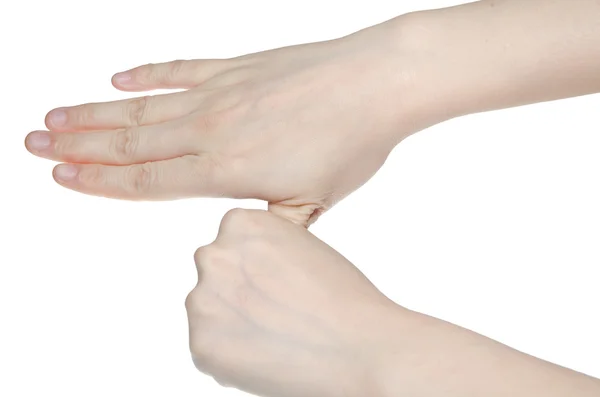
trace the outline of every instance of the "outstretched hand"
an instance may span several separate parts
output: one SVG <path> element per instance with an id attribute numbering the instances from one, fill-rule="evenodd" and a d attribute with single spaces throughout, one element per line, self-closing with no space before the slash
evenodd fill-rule
<path id="1" fill-rule="evenodd" d="M 230 59 L 194 60 L 145 65 L 113 76 L 115 88 L 126 91 L 144 91 L 156 89 L 187 89 L 179 92 L 104 103 L 92 103 L 52 110 L 46 118 L 47 131 L 35 131 L 26 138 L 26 147 L 35 155 L 62 162 L 54 171 L 55 180 L 65 187 L 84 193 L 122 199 L 145 200 L 166 200 L 190 197 L 256 198 L 269 202 L 269 210 L 306 227 L 323 212 L 364 183 L 380 168 L 395 145 L 416 128 L 402 99 L 407 93 L 411 74 L 406 71 L 406 59 L 392 33 L 379 26 L 337 40 L 284 48 Z"/>

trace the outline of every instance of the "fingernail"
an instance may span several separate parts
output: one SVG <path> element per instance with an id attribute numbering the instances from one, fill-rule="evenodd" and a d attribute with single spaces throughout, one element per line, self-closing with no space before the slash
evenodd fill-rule
<path id="1" fill-rule="evenodd" d="M 55 169 L 55 177 L 60 180 L 65 182 L 71 180 L 77 175 L 78 171 L 76 167 L 72 165 L 68 164 L 60 164 L 62 165 L 58 165 Z"/>
<path id="2" fill-rule="evenodd" d="M 27 138 L 27 144 L 30 149 L 38 151 L 48 148 L 50 146 L 51 142 L 50 136 L 48 134 L 41 132 L 32 132 Z"/>
<path id="3" fill-rule="evenodd" d="M 119 73 L 114 76 L 114 81 L 118 84 L 122 84 L 124 85 L 131 81 L 131 75 L 127 73 L 123 72 L 125 73 Z"/>
<path id="4" fill-rule="evenodd" d="M 51 124 L 57 127 L 63 126 L 66 124 L 67 120 L 67 115 L 65 111 L 63 110 L 53 110 L 50 114 L 49 118 L 51 123 Z"/>

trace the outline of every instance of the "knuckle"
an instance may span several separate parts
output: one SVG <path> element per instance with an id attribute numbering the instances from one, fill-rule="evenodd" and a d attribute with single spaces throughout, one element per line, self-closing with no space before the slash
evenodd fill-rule
<path id="1" fill-rule="evenodd" d="M 127 181 L 127 186 L 137 194 L 145 194 L 150 192 L 153 187 L 157 182 L 157 174 L 151 163 L 146 163 L 140 165 L 134 166 L 129 169 L 126 175 Z"/>
<path id="2" fill-rule="evenodd" d="M 125 119 L 128 121 L 129 125 L 138 126 L 144 125 L 146 123 L 148 111 L 151 101 L 152 96 L 145 96 L 133 99 L 127 103 Z"/>
<path id="3" fill-rule="evenodd" d="M 181 79 L 182 75 L 184 72 L 187 61 L 179 59 L 180 60 L 175 60 L 169 63 L 169 65 L 166 70 L 165 80 L 169 82 L 174 82 Z"/>
<path id="4" fill-rule="evenodd" d="M 195 156 L 191 161 L 189 169 L 193 179 L 202 181 L 203 188 L 212 194 L 218 194 L 221 196 L 225 196 L 225 192 L 222 185 L 222 182 L 226 169 L 225 165 L 218 155 L 212 154 L 207 154 L 200 156 Z"/>
<path id="5" fill-rule="evenodd" d="M 53 149 L 56 155 L 60 157 L 64 157 L 65 156 L 70 157 L 79 153 L 76 147 L 75 138 L 72 134 L 57 134 L 55 137 L 54 147 Z"/>
<path id="6" fill-rule="evenodd" d="M 215 295 L 205 288 L 196 286 L 187 296 L 185 300 L 185 306 L 190 323 L 195 326 L 205 324 L 217 320 L 222 317 L 222 312 L 218 306 L 218 299 L 215 299 Z"/>
<path id="7" fill-rule="evenodd" d="M 115 132 L 109 149 L 113 159 L 118 163 L 125 163 L 133 159 L 137 149 L 139 141 L 139 135 L 137 131 L 131 128 L 127 128 Z"/>
<path id="8" fill-rule="evenodd" d="M 201 265 L 205 265 L 211 262 L 214 257 L 214 250 L 211 245 L 207 245 L 199 248 L 195 251 L 194 255 L 194 259 L 196 263 Z"/>
<path id="9" fill-rule="evenodd" d="M 217 242 L 218 238 L 217 241 L 206 246 L 198 248 L 193 256 L 197 267 L 201 273 L 203 284 L 206 283 L 210 284 L 218 280 L 228 279 L 233 274 L 232 270 L 239 264 L 240 260 L 239 256 L 234 249 L 224 247 Z"/>
<path id="10" fill-rule="evenodd" d="M 101 186 L 106 184 L 106 176 L 101 167 L 99 166 L 89 166 L 82 169 L 79 174 L 80 181 L 86 185 L 95 186 Z"/>
<path id="11" fill-rule="evenodd" d="M 227 212 L 223 218 L 221 226 L 226 231 L 231 229 L 236 230 L 237 233 L 249 234 L 261 233 L 261 232 L 269 221 L 270 214 L 266 211 L 261 210 L 236 208 Z"/>
<path id="12" fill-rule="evenodd" d="M 135 69 L 135 80 L 140 83 L 145 84 L 149 84 L 153 83 L 156 79 L 155 78 L 156 73 L 157 65 L 153 63 L 149 63 Z"/>
<path id="13" fill-rule="evenodd" d="M 190 291 L 186 297 L 185 302 L 185 307 L 188 312 L 192 312 L 196 306 L 196 288 L 195 288 Z"/>
<path id="14" fill-rule="evenodd" d="M 80 105 L 75 107 L 71 113 L 73 115 L 74 115 L 78 125 L 84 126 L 92 124 L 95 118 L 94 107 L 88 104 L 83 104 L 85 105 Z"/>
<path id="15" fill-rule="evenodd" d="M 222 111 L 218 112 L 212 112 L 196 115 L 194 122 L 194 126 L 197 130 L 205 132 L 210 132 L 216 130 L 222 125 L 225 113 Z"/>
<path id="16" fill-rule="evenodd" d="M 228 211 L 224 216 L 222 220 L 222 226 L 225 228 L 236 228 L 241 225 L 245 225 L 249 220 L 251 211 L 249 210 L 239 208 L 235 208 Z"/>

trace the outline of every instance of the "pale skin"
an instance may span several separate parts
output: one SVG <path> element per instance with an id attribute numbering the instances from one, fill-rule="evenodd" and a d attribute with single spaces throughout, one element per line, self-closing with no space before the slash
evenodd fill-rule
<path id="1" fill-rule="evenodd" d="M 366 182 L 380 168 L 393 148 L 404 138 L 431 125 L 466 114 L 600 92 L 600 0 L 496 0 L 409 14 L 336 40 L 279 49 L 231 59 L 181 61 L 139 67 L 112 77 L 116 88 L 127 91 L 146 91 L 158 88 L 186 88 L 181 92 L 107 103 L 88 104 L 52 110 L 46 118 L 47 131 L 32 132 L 25 143 L 33 154 L 61 162 L 53 173 L 60 185 L 84 193 L 132 200 L 163 200 L 197 196 L 255 198 L 267 201 L 272 214 L 239 211 L 225 220 L 216 243 L 196 257 L 202 273 L 198 285 L 188 300 L 191 343 L 199 368 L 231 385 L 266 396 L 515 396 L 600 396 L 600 382 L 528 356 L 457 327 L 402 309 L 382 296 L 352 265 L 304 229 L 326 210 Z M 365 323 L 387 324 L 387 333 Z M 327 291 L 328 305 L 316 299 Z M 227 348 L 210 348 L 210 340 Z M 310 322 L 302 313 L 312 313 Z"/>
<path id="2" fill-rule="evenodd" d="M 519 1 L 482 1 L 448 9 L 409 14 L 337 40 L 279 49 L 230 59 L 181 61 L 144 66 L 113 76 L 114 87 L 128 91 L 144 91 L 159 88 L 186 88 L 183 92 L 105 103 L 88 104 L 52 110 L 46 117 L 47 131 L 35 131 L 26 138 L 26 147 L 35 155 L 69 163 L 56 166 L 53 177 L 63 186 L 85 193 L 123 199 L 163 200 L 197 196 L 255 198 L 268 201 L 270 210 L 304 226 L 363 184 L 381 167 L 391 150 L 406 136 L 444 120 L 469 113 L 598 92 L 600 88 L 600 34 L 598 1 L 591 0 L 535 0 Z"/>
<path id="3" fill-rule="evenodd" d="M 264 397 L 399 397 L 532 397 L 596 397 L 600 395 L 600 381 L 527 355 L 460 327 L 405 309 L 388 299 L 350 262 L 303 227 L 265 211 L 235 209 L 224 216 L 216 241 L 196 251 L 195 259 L 198 269 L 198 283 L 186 300 L 190 330 L 190 345 L 196 367 L 222 383 Z"/>

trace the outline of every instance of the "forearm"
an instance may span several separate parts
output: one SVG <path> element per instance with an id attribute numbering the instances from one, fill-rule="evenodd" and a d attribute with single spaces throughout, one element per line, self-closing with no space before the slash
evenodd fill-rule
<path id="1" fill-rule="evenodd" d="M 467 114 L 589 94 L 600 92 L 600 0 L 485 0 L 456 7 L 413 13 L 388 23 L 410 25 L 401 29 L 403 36 L 400 41 L 413 54 L 412 71 L 415 88 L 413 95 L 414 102 L 420 105 L 422 111 L 439 119 L 445 119 Z"/>
<path id="2" fill-rule="evenodd" d="M 522 353 L 482 336 L 448 323 L 418 314 L 408 321 L 413 321 L 412 335 L 407 335 L 406 318 L 397 326 L 400 331 L 395 339 L 386 349 L 377 381 L 376 393 L 378 397 L 396 397 L 400 396 L 425 397 L 527 397 L 535 396 L 554 397 L 594 397 L 600 395 L 600 380 L 549 363 Z"/>

